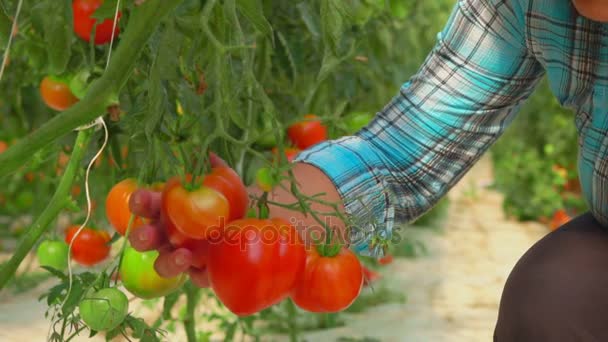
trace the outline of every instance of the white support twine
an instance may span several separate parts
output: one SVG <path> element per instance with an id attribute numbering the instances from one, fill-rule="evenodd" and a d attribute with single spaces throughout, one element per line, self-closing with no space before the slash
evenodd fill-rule
<path id="1" fill-rule="evenodd" d="M 7 44 L 0 69 L 0 81 L 2 80 L 5 68 L 8 61 L 10 49 L 12 44 L 13 37 L 16 31 L 18 26 L 17 25 L 19 15 L 21 11 L 23 0 L 19 0 L 16 11 L 13 21 Z"/>
<path id="2" fill-rule="evenodd" d="M 69 245 L 68 254 L 68 275 L 69 283 L 67 292 L 65 298 L 60 307 L 64 306 L 68 298 L 72 288 L 73 274 L 71 264 L 71 251 L 74 242 L 80 233 L 86 226 L 90 219 L 92 210 L 89 186 L 89 177 L 91 168 L 106 148 L 109 138 L 109 134 L 107 126 L 102 116 L 89 123 L 81 126 L 75 129 L 77 131 L 88 129 L 94 127 L 98 129 L 103 126 L 104 132 L 104 142 L 98 151 L 89 163 L 85 173 L 85 192 L 87 204 L 87 214 L 84 221 L 74 235 Z M 120 0 L 118 0 L 116 6 L 111 39 L 109 48 L 108 57 L 106 63 L 105 70 L 106 72 L 110 63 L 113 45 L 115 37 L 114 31 L 115 32 L 118 19 L 120 4 Z M 50 329 L 47 337 L 47 341 L 50 336 Z"/>

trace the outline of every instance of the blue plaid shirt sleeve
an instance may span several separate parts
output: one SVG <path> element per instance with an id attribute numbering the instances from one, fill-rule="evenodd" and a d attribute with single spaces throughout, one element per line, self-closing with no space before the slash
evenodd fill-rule
<path id="1" fill-rule="evenodd" d="M 386 245 L 394 238 L 395 222 L 410 222 L 426 212 L 461 178 L 501 134 L 511 121 L 520 105 L 531 93 L 543 74 L 542 66 L 527 49 L 525 35 L 524 1 L 484 0 L 460 0 L 455 6 L 446 26 L 438 35 L 436 45 L 417 73 L 401 87 L 399 94 L 393 98 L 369 125 L 354 135 L 319 144 L 301 153 L 296 160 L 314 165 L 326 173 L 336 186 L 344 202 L 346 213 L 354 223 L 351 232 L 351 243 L 355 250 L 362 255 L 382 256 Z"/>

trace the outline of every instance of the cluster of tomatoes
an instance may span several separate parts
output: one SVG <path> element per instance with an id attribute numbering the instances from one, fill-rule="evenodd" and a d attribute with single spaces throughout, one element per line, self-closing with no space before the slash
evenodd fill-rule
<path id="1" fill-rule="evenodd" d="M 93 41 L 94 45 L 104 45 L 109 43 L 113 37 L 118 37 L 120 30 L 118 23 L 115 24 L 113 19 L 106 19 L 100 22 L 94 17 L 95 11 L 103 4 L 104 0 L 74 0 L 72 3 L 73 19 L 73 26 L 75 35 L 87 42 Z M 62 77 L 52 76 L 46 76 L 40 84 L 40 90 L 42 98 L 46 105 L 55 110 L 60 111 L 66 110 L 78 101 L 82 94 L 78 94 L 78 86 L 71 84 L 71 80 Z M 118 20 L 122 16 L 121 12 L 118 12 Z M 78 81 L 76 77 L 73 81 Z"/>
<path id="2" fill-rule="evenodd" d="M 176 177 L 163 184 L 154 185 L 152 190 L 161 191 L 161 209 L 160 218 L 167 238 L 173 247 L 189 249 L 192 254 L 192 267 L 207 271 L 209 282 L 216 295 L 229 310 L 240 316 L 253 314 L 280 302 L 289 297 L 303 309 L 314 312 L 335 312 L 345 309 L 354 301 L 360 292 L 363 282 L 363 270 L 358 258 L 350 250 L 336 246 L 331 248 L 311 247 L 307 249 L 294 226 L 282 218 L 252 217 L 247 215 L 249 199 L 245 186 L 236 172 L 227 166 L 213 168 L 209 173 L 198 179 Z M 148 298 L 165 295 L 177 289 L 186 280 L 184 275 L 169 279 L 158 276 L 153 267 L 157 252 L 140 253 L 128 247 L 120 268 L 121 279 L 126 289 L 139 297 Z M 115 185 L 108 195 L 106 205 L 108 219 L 120 235 L 126 233 L 131 215 L 128 206 L 130 196 L 138 187 L 134 180 L 128 179 Z M 131 225 L 135 230 L 146 222 L 144 218 L 135 218 Z"/>

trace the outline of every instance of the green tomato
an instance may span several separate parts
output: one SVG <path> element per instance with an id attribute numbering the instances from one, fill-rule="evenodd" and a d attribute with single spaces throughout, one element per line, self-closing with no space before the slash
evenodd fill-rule
<path id="1" fill-rule="evenodd" d="M 144 299 L 150 299 L 165 296 L 173 292 L 182 286 L 187 279 L 187 274 L 182 274 L 172 278 L 163 278 L 154 270 L 154 263 L 158 255 L 158 251 L 138 252 L 130 246 L 127 246 L 119 269 L 119 273 L 124 286 L 129 292 L 138 297 Z"/>
<path id="2" fill-rule="evenodd" d="M 256 174 L 256 183 L 259 188 L 266 192 L 270 192 L 276 183 L 276 181 L 273 176 L 272 173 L 271 169 L 266 167 L 263 167 L 258 170 Z"/>
<path id="3" fill-rule="evenodd" d="M 128 313 L 128 297 L 122 292 L 115 288 L 105 288 L 84 297 L 79 306 L 80 316 L 85 323 L 91 330 L 100 331 L 106 331 L 111 330 L 119 326 L 124 320 Z"/>
<path id="4" fill-rule="evenodd" d="M 353 134 L 369 124 L 374 117 L 375 116 L 367 112 L 354 112 L 346 116 L 345 122 L 349 130 L 349 133 Z"/>
<path id="5" fill-rule="evenodd" d="M 44 240 L 39 246 L 37 250 L 37 255 L 40 266 L 48 266 L 61 271 L 66 269 L 68 265 L 68 255 L 69 247 L 64 241 L 52 240 Z"/>

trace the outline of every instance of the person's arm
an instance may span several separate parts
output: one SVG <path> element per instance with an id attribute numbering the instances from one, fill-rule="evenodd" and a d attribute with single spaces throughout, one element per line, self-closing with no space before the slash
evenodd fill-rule
<path id="1" fill-rule="evenodd" d="M 320 144 L 302 153 L 296 160 L 316 167 L 323 171 L 333 183 L 341 196 L 347 214 L 357 222 L 360 235 L 353 235 L 352 242 L 361 254 L 382 255 L 382 244 L 375 245 L 370 242 L 390 239 L 394 221 L 409 222 L 424 214 L 454 185 L 504 131 L 522 102 L 528 97 L 543 74 L 543 68 L 526 48 L 525 19 L 521 1 L 483 0 L 460 0 L 456 6 L 445 29 L 439 34 L 437 44 L 417 74 L 401 88 L 400 92 L 375 118 L 373 122 L 355 135 Z"/>

